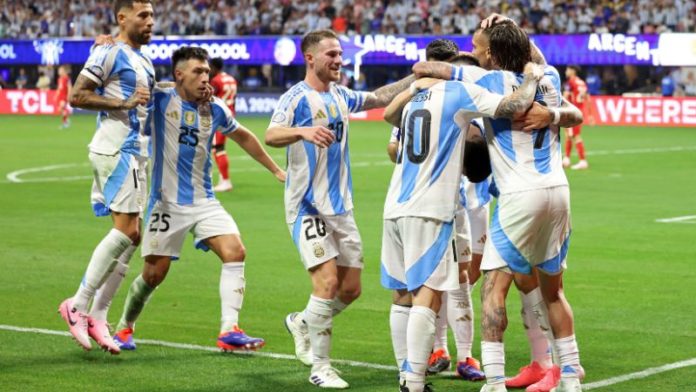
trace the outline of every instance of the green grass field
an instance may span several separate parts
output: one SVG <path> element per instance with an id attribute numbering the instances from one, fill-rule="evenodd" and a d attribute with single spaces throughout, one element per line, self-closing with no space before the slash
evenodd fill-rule
<path id="1" fill-rule="evenodd" d="M 100 351 L 82 352 L 70 338 L 62 335 L 11 330 L 7 326 L 58 331 L 68 330 L 56 312 L 58 304 L 76 290 L 93 249 L 110 227 L 110 220 L 93 218 L 89 202 L 90 178 L 86 146 L 93 135 L 93 116 L 76 116 L 69 130 L 58 130 L 59 119 L 35 116 L 0 116 L 0 239 L 0 391 L 115 390 L 152 391 L 315 391 L 307 381 L 308 370 L 297 361 L 273 357 L 221 354 L 213 349 L 219 326 L 219 262 L 213 255 L 194 250 L 189 237 L 181 255 L 139 320 L 136 338 L 197 345 L 187 349 L 141 343 L 137 351 L 111 356 Z M 591 170 L 570 173 L 573 229 L 565 291 L 573 306 L 582 361 L 587 373 L 586 384 L 659 366 L 696 358 L 696 220 L 663 224 L 655 220 L 696 215 L 696 129 L 598 128 L 584 129 Z M 251 334 L 266 338 L 264 353 L 291 354 L 294 347 L 282 324 L 286 313 L 304 308 L 311 288 L 284 223 L 282 186 L 229 143 L 234 191 L 218 196 L 239 225 L 248 253 L 246 270 L 247 292 L 240 323 Z M 364 243 L 365 265 L 362 297 L 335 321 L 332 357 L 390 366 L 394 365 L 388 326 L 389 292 L 379 286 L 379 261 L 383 204 L 391 171 L 385 152 L 390 127 L 380 123 L 352 122 L 351 141 L 356 217 Z M 696 362 L 688 366 L 595 389 L 608 391 L 695 391 Z M 396 391 L 396 371 L 337 363 L 353 391 Z M 519 296 L 512 290 L 508 306 L 510 325 L 506 334 L 507 372 L 509 376 L 528 361 L 529 353 L 519 315 Z M 130 272 L 112 307 L 110 322 L 118 321 L 127 287 L 143 266 L 140 257 L 132 259 Z M 481 385 L 442 376 L 431 378 L 437 390 L 478 391 Z M 268 119 L 244 119 L 240 120 L 261 135 Z M 61 165 L 18 174 L 16 184 L 5 176 L 17 170 Z M 284 164 L 284 151 L 272 150 L 273 157 Z M 473 348 L 479 357 L 478 337 Z"/>

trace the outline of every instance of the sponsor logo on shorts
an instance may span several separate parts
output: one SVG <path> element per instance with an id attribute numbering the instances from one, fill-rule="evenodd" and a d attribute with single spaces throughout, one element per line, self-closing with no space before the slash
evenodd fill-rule
<path id="1" fill-rule="evenodd" d="M 313 251 L 316 258 L 320 258 L 324 256 L 325 255 L 325 251 L 321 245 L 317 242 L 316 241 L 313 245 Z"/>

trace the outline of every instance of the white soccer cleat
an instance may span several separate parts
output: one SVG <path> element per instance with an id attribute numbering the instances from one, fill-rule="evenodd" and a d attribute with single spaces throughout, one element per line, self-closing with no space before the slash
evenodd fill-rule
<path id="1" fill-rule="evenodd" d="M 220 183 L 213 188 L 214 192 L 227 192 L 232 190 L 233 188 L 231 181 L 227 180 L 221 180 Z"/>
<path id="2" fill-rule="evenodd" d="M 562 378 L 558 386 L 549 392 L 581 392 L 582 390 L 580 380 L 577 378 Z"/>
<path id="3" fill-rule="evenodd" d="M 581 160 L 576 164 L 572 166 L 571 167 L 572 170 L 581 170 L 588 169 L 589 166 L 586 160 Z"/>
<path id="4" fill-rule="evenodd" d="M 504 383 L 499 383 L 501 384 L 484 384 L 480 391 L 481 392 L 507 392 L 507 390 Z"/>
<path id="5" fill-rule="evenodd" d="M 312 372 L 308 380 L 313 384 L 321 388 L 340 389 L 345 389 L 349 388 L 349 384 L 339 376 L 339 371 L 333 368 L 334 367 L 327 366 L 315 372 Z"/>
<path id="6" fill-rule="evenodd" d="M 571 163 L 570 158 L 568 157 L 564 157 L 562 161 L 563 168 L 567 168 L 570 167 Z"/>
<path id="7" fill-rule="evenodd" d="M 300 319 L 298 311 L 287 315 L 285 319 L 285 324 L 286 328 L 293 338 L 295 345 L 295 352 L 297 359 L 301 361 L 305 366 L 312 366 L 312 352 L 309 337 L 308 326 Z"/>

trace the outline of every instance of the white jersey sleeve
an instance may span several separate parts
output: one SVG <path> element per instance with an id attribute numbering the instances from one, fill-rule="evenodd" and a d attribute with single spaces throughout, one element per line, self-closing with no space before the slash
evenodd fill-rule
<path id="1" fill-rule="evenodd" d="M 118 48 L 114 45 L 103 45 L 94 48 L 80 73 L 80 75 L 84 76 L 96 83 L 101 87 L 105 84 L 113 68 L 114 62 L 114 56 L 116 55 Z"/>

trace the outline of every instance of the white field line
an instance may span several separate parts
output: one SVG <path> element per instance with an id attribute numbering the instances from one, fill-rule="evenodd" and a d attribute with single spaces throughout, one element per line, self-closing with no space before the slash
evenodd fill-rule
<path id="1" fill-rule="evenodd" d="M 582 389 L 587 390 L 597 389 L 624 382 L 648 377 L 657 374 L 677 369 L 696 365 L 696 358 L 690 359 L 643 370 L 590 383 L 583 384 Z M 216 352 L 221 351 L 214 347 L 190 344 L 178 343 L 147 339 L 134 339 L 137 344 L 151 345 L 171 348 L 202 351 Z M 40 328 L 27 328 L 0 324 L 0 330 L 29 333 L 64 336 L 71 336 L 69 332 L 44 329 Z M 355 367 L 391 371 L 396 371 L 396 367 L 394 366 L 347 360 L 332 360 L 332 363 Z M 237 354 L 250 355 L 277 359 L 292 360 L 296 360 L 294 355 L 274 353 L 265 351 L 267 352 L 237 352 Z"/>
<path id="2" fill-rule="evenodd" d="M 692 224 L 696 224 L 696 215 L 693 215 L 689 216 L 684 216 L 669 218 L 656 219 L 656 222 L 661 223 L 675 223 Z"/>
<path id="3" fill-rule="evenodd" d="M 53 177 L 46 177 L 26 179 L 22 179 L 21 176 L 30 173 L 45 172 L 72 167 L 90 165 L 87 163 L 73 163 L 30 168 L 14 171 L 6 175 L 7 181 L 1 181 L 4 183 L 35 183 L 54 182 L 91 180 L 93 176 L 75 176 Z M 696 146 L 674 146 L 676 147 L 653 148 L 606 150 L 588 151 L 587 155 L 615 155 L 640 154 L 691 151 L 696 151 Z M 358 161 L 351 164 L 353 168 L 358 168 L 376 166 L 388 166 L 393 164 L 387 158 L 386 154 L 353 154 L 353 157 L 373 157 L 378 158 L 383 157 L 383 159 L 376 161 Z M 262 172 L 267 169 L 260 167 L 254 167 L 250 168 L 233 168 L 232 172 Z M 245 156 L 235 157 L 232 160 L 251 160 L 251 157 Z M 276 161 L 281 162 L 284 157 L 273 157 Z"/>

